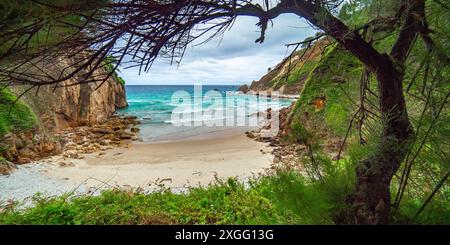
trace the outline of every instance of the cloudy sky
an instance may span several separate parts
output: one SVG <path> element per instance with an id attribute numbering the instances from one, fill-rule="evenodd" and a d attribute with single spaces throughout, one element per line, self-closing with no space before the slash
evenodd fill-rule
<path id="1" fill-rule="evenodd" d="M 218 39 L 213 40 L 205 44 L 193 47 L 188 47 L 184 58 L 179 66 L 171 66 L 166 60 L 157 60 L 149 72 L 138 75 L 138 68 L 121 69 L 120 75 L 123 77 L 128 85 L 163 84 L 192 84 L 197 83 L 218 85 L 219 84 L 250 84 L 252 80 L 257 80 L 266 73 L 268 68 L 274 66 L 282 60 L 288 54 L 285 44 L 300 41 L 302 41 L 305 37 L 313 35 L 316 31 L 310 28 L 308 24 L 295 15 L 282 15 L 273 21 L 273 27 L 269 26 L 266 35 L 266 41 L 262 44 L 258 44 L 254 42 L 259 36 L 258 28 L 256 27 L 257 19 L 250 17 L 239 17 L 230 31 L 226 32 L 222 40 Z"/>

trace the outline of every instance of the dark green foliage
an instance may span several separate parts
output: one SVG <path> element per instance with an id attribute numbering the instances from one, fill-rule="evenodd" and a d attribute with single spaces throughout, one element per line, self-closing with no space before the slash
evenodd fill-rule
<path id="1" fill-rule="evenodd" d="M 406 99 L 409 106 L 409 114 L 416 133 L 408 154 L 400 169 L 398 178 L 393 179 L 391 194 L 399 207 L 393 213 L 393 220 L 397 223 L 444 224 L 450 224 L 450 187 L 448 179 L 434 192 L 442 178 L 450 172 L 450 145 L 448 140 L 450 136 L 450 115 L 449 104 L 450 88 L 448 78 L 450 74 L 450 70 L 443 57 L 447 57 L 450 49 L 449 36 L 450 27 L 448 23 L 449 19 L 447 11 L 438 3 L 434 1 L 427 1 L 427 18 L 430 28 L 436 31 L 431 34 L 435 45 L 430 48 L 422 39 L 418 39 L 412 49 L 406 71 L 405 86 L 407 93 Z M 406 187 L 400 184 L 403 176 L 407 176 Z M 425 205 L 426 200 L 433 194 L 431 200 Z M 421 213 L 417 212 L 422 208 Z"/>
<path id="2" fill-rule="evenodd" d="M 16 59 L 25 55 L 29 55 L 45 49 L 53 48 L 78 34 L 79 30 L 78 26 L 85 24 L 85 19 L 74 13 L 62 9 L 76 9 L 87 15 L 99 6 L 109 0 L 45 0 L 41 1 L 21 0 L 0 0 L 0 21 L 3 25 L 0 29 L 1 38 L 0 49 L 0 54 L 10 53 L 9 56 L 2 57 L 2 62 L 6 63 L 10 60 Z M 62 10 L 57 13 L 54 8 L 48 6 L 55 6 Z"/>
<path id="3" fill-rule="evenodd" d="M 419 198 L 409 196 L 403 201 L 400 209 L 393 212 L 391 220 L 392 224 L 414 224 L 433 225 L 437 225 L 441 224 L 450 225 L 450 207 L 447 205 L 450 201 L 450 194 L 447 190 L 443 197 L 438 197 L 438 201 L 442 201 L 446 203 L 446 205 L 435 205 L 436 200 L 428 206 L 419 216 L 415 217 L 417 212 L 420 208 L 423 203 L 423 200 Z"/>
<path id="4" fill-rule="evenodd" d="M 17 97 L 7 88 L 3 88 L 0 92 L 0 136 L 1 136 L 11 131 L 19 131 L 32 129 L 36 125 L 37 121 L 35 114 L 31 110 L 30 108 L 20 101 L 16 101 Z"/>
<path id="5" fill-rule="evenodd" d="M 62 197 L 50 198 L 35 197 L 35 207 L 20 211 L 13 208 L 9 208 L 0 213 L 0 223 L 5 224 L 175 224 L 319 224 L 333 224 L 331 215 L 336 205 L 333 198 L 328 196 L 326 188 L 314 183 L 310 183 L 298 173 L 281 171 L 276 174 L 252 180 L 246 185 L 233 179 L 203 188 L 191 188 L 188 193 L 176 194 L 164 190 L 150 194 L 132 193 L 117 191 L 106 191 L 98 196 L 90 196 L 72 197 L 67 195 Z"/>
<path id="6" fill-rule="evenodd" d="M 318 41 L 310 46 L 310 50 L 308 50 L 306 46 L 292 54 L 292 57 L 302 57 L 302 60 L 294 60 L 287 59 L 280 65 L 286 67 L 282 71 L 280 67 L 276 70 L 272 70 L 276 75 L 274 74 L 267 83 L 267 90 L 270 86 L 274 89 L 279 89 L 286 84 L 288 87 L 303 83 L 307 79 L 308 75 L 316 66 L 320 59 L 320 55 L 311 53 L 317 48 L 315 45 L 322 45 L 317 43 L 321 42 Z M 315 37 L 310 37 L 311 40 Z"/>
<path id="7" fill-rule="evenodd" d="M 112 76 L 115 81 L 123 85 L 125 85 L 125 80 L 117 74 L 117 68 L 115 72 L 114 69 L 115 65 L 116 67 L 117 61 L 113 56 L 110 56 L 106 58 L 104 62 L 104 67 L 107 73 L 111 73 L 112 71 Z"/>
<path id="8" fill-rule="evenodd" d="M 312 138 L 312 134 L 308 132 L 301 122 L 295 121 L 291 123 L 291 131 L 289 137 L 291 142 L 302 144 L 307 144 L 311 143 Z"/>
<path id="9" fill-rule="evenodd" d="M 358 27 L 363 25 L 367 23 L 371 20 L 375 18 L 380 16 L 385 17 L 394 15 L 396 10 L 401 1 L 372 0 L 371 0 L 360 0 L 356 1 L 347 1 L 343 4 L 339 13 L 339 18 L 343 21 L 348 25 L 352 27 Z"/>

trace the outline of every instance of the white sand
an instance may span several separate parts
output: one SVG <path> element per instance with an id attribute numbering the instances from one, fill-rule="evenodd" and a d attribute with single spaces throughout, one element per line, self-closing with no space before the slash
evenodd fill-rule
<path id="1" fill-rule="evenodd" d="M 271 149 L 264 143 L 255 142 L 240 132 L 237 134 L 229 134 L 214 138 L 185 140 L 176 142 L 156 143 L 136 143 L 127 148 L 116 148 L 104 151 L 103 155 L 96 153 L 85 155 L 84 159 L 74 159 L 64 160 L 72 165 L 62 167 L 57 164 L 63 161 L 60 156 L 53 157 L 44 162 L 29 164 L 21 167 L 8 177 L 0 176 L 0 199 L 11 199 L 22 200 L 38 191 L 48 195 L 54 195 L 71 190 L 77 186 L 81 186 L 80 190 L 94 190 L 113 187 L 132 188 L 139 187 L 146 191 L 151 190 L 161 184 L 174 190 L 191 186 L 206 185 L 214 181 L 216 176 L 222 179 L 233 177 L 244 180 L 252 176 L 263 172 L 271 166 L 272 160 Z M 20 186 L 13 184 L 20 182 Z M 260 149 L 267 153 L 263 154 Z"/>
<path id="2" fill-rule="evenodd" d="M 47 172 L 48 175 L 74 182 L 79 183 L 89 178 L 94 178 L 100 180 L 108 180 L 108 184 L 121 186 L 125 185 L 145 187 L 163 182 L 166 187 L 182 187 L 198 185 L 206 185 L 215 180 L 215 174 L 220 178 L 237 177 L 243 179 L 262 172 L 271 165 L 272 158 L 271 154 L 261 154 L 260 149 L 268 150 L 265 145 L 249 139 L 243 134 L 216 139 L 194 140 L 176 142 L 145 144 L 134 144 L 129 149 L 117 148 L 105 151 L 106 155 L 91 154 L 80 160 L 72 167 L 62 167 L 53 169 Z"/>

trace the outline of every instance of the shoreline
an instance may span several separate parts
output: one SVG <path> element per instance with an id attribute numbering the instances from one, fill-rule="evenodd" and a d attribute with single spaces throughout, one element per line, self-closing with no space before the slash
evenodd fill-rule
<path id="1" fill-rule="evenodd" d="M 134 141 L 133 144 L 152 144 L 167 143 L 171 143 L 191 141 L 208 140 L 233 136 L 240 135 L 245 135 L 249 131 L 255 130 L 261 127 L 250 127 L 244 126 L 242 127 L 225 127 L 222 129 L 212 131 L 204 132 L 198 134 L 182 136 L 174 137 L 163 137 L 159 139 L 149 140 L 142 140 Z"/>
<path id="2" fill-rule="evenodd" d="M 21 165 L 8 176 L 0 176 L 0 203 L 11 199 L 21 202 L 25 201 L 24 207 L 31 204 L 30 197 L 39 192 L 46 196 L 54 196 L 69 192 L 77 194 L 96 194 L 105 189 L 122 189 L 132 191 L 150 192 L 161 189 L 162 186 L 176 192 L 188 190 L 189 187 L 206 186 L 219 180 L 225 180 L 231 177 L 244 182 L 252 177 L 269 172 L 277 162 L 274 155 L 275 147 L 270 141 L 262 141 L 248 135 L 248 132 L 260 131 L 268 121 L 254 127 L 233 127 L 185 137 L 155 141 L 143 141 L 139 136 L 138 122 L 135 117 L 123 115 L 116 115 L 107 123 L 90 127 L 77 127 L 62 134 L 68 143 L 61 154 L 35 161 L 29 164 Z"/>
<path id="3" fill-rule="evenodd" d="M 149 192 L 159 189 L 163 186 L 176 192 L 186 190 L 190 187 L 203 186 L 213 183 L 218 179 L 225 180 L 231 177 L 236 178 L 241 181 L 245 181 L 254 176 L 265 173 L 272 166 L 273 156 L 269 153 L 273 150 L 267 143 L 259 142 L 249 138 L 243 132 L 230 130 L 213 136 L 192 137 L 188 139 L 166 142 L 134 142 L 124 147 L 108 147 L 92 153 L 84 153 L 73 159 L 63 155 L 58 155 L 21 166 L 8 176 L 0 176 L 1 201 L 13 200 L 22 201 L 29 200 L 31 196 L 38 192 L 46 196 L 60 195 L 67 192 L 73 192 L 79 194 L 93 194 L 105 189 L 115 188 L 129 190 L 137 190 Z"/>
<path id="4" fill-rule="evenodd" d="M 300 95 L 298 94 L 274 94 L 270 93 L 273 91 L 265 90 L 250 90 L 242 94 L 248 95 L 261 96 L 265 96 L 269 98 L 274 97 L 278 98 L 287 99 L 296 100 L 300 98 Z M 260 93 L 262 93 L 265 95 L 260 95 Z"/>

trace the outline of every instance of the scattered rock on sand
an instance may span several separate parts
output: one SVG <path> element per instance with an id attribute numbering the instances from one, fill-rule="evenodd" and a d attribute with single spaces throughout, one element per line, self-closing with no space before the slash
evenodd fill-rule
<path id="1" fill-rule="evenodd" d="M 101 134 L 112 134 L 114 133 L 113 129 L 109 128 L 101 128 L 95 127 L 97 128 L 93 128 L 92 127 L 91 132 Z"/>
<path id="2" fill-rule="evenodd" d="M 256 137 L 252 131 L 247 131 L 249 132 L 246 132 L 247 137 L 252 138 L 250 139 L 254 139 Z"/>
<path id="3" fill-rule="evenodd" d="M 118 133 L 118 137 L 121 139 L 132 139 L 134 135 L 134 134 L 123 131 L 119 131 Z"/>
<path id="4" fill-rule="evenodd" d="M 129 130 L 134 133 L 137 133 L 141 130 L 138 128 L 134 127 Z"/>
<path id="5" fill-rule="evenodd" d="M 75 166 L 75 164 L 71 162 L 60 161 L 62 162 L 58 162 L 58 165 L 61 167 L 71 167 Z"/>
<path id="6" fill-rule="evenodd" d="M 75 159 L 80 159 L 85 158 L 80 154 L 87 154 L 105 150 L 112 149 L 112 146 L 119 147 L 128 147 L 130 140 L 138 139 L 135 134 L 140 131 L 138 127 L 131 127 L 137 124 L 137 118 L 132 116 L 122 117 L 118 116 L 114 116 L 104 123 L 90 126 L 83 126 L 69 129 L 56 133 L 51 137 L 50 136 L 30 133 L 8 134 L 3 137 L 0 141 L 0 146 L 7 150 L 0 156 L 11 162 L 22 164 L 42 159 L 45 157 L 61 154 L 64 158 Z M 1 169 L 7 169 L 3 165 Z"/>
<path id="7" fill-rule="evenodd" d="M 63 153 L 63 157 L 77 159 L 79 158 L 79 153 L 75 150 L 71 150 L 67 151 Z"/>
<path id="8" fill-rule="evenodd" d="M 18 167 L 15 164 L 10 162 L 3 158 L 0 158 L 0 175 L 8 175 L 12 173 Z"/>

